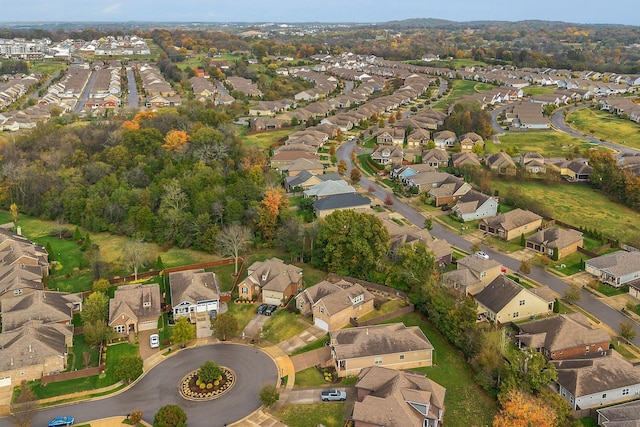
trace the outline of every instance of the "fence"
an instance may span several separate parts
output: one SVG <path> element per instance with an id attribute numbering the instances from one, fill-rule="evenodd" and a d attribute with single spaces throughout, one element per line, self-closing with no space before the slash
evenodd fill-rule
<path id="1" fill-rule="evenodd" d="M 167 268 L 163 270 L 163 274 L 167 274 L 182 271 L 205 268 L 211 268 L 231 264 L 235 262 L 235 258 L 229 258 L 221 260 L 194 264 L 184 266 Z M 136 280 L 136 275 L 123 276 L 125 277 L 116 277 L 108 281 L 113 285 L 118 284 L 124 284 Z M 160 274 L 162 270 L 151 270 L 149 271 L 137 274 L 137 279 L 144 279 L 154 277 Z M 244 263 L 243 259 L 239 257 L 243 264 Z"/>
<path id="2" fill-rule="evenodd" d="M 361 285 L 371 293 L 385 296 L 391 298 L 393 297 L 402 299 L 408 303 L 409 301 L 408 296 L 403 292 L 390 287 L 371 282 L 345 276 L 340 276 L 333 273 L 330 273 L 327 278 L 328 281 L 334 282 L 343 279 L 348 282 L 353 283 L 357 283 Z"/>
<path id="3" fill-rule="evenodd" d="M 364 321 L 359 321 L 355 318 L 351 318 L 350 321 L 351 324 L 356 327 L 361 326 L 368 326 L 378 324 L 383 322 L 387 320 L 395 318 L 405 314 L 413 312 L 415 308 L 413 304 L 409 303 L 408 305 L 393 312 L 389 313 Z"/>
<path id="4" fill-rule="evenodd" d="M 46 375 L 41 378 L 41 384 L 45 385 L 50 383 L 68 380 L 98 375 L 104 370 L 104 366 L 102 364 L 101 366 L 74 371 L 55 374 Z"/>

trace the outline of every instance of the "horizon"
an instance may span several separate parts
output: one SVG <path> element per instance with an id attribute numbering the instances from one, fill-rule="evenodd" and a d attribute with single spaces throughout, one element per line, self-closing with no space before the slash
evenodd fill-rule
<path id="1" fill-rule="evenodd" d="M 268 2 L 261 0 L 184 0 L 180 3 L 164 0 L 134 0 L 128 3 L 117 1 L 105 5 L 89 3 L 81 0 L 34 0 L 26 7 L 16 2 L 10 2 L 3 6 L 3 16 L 0 24 L 35 24 L 39 25 L 73 23 L 135 23 L 264 24 L 376 24 L 415 19 L 429 19 L 450 21 L 460 23 L 486 21 L 515 23 L 525 21 L 556 22 L 577 25 L 617 25 L 640 26 L 637 17 L 632 14 L 619 11 L 634 10 L 636 3 L 629 0 L 620 0 L 615 8 L 603 8 L 601 4 L 589 4 L 576 0 L 565 0 L 561 2 L 550 0 L 540 0 L 529 10 L 514 10 L 510 0 L 494 0 L 489 4 L 468 0 L 451 0 L 445 3 L 433 1 L 397 0 L 391 6 L 381 0 L 325 0 L 322 4 L 310 6 L 307 2 L 291 0 L 272 0 Z"/>

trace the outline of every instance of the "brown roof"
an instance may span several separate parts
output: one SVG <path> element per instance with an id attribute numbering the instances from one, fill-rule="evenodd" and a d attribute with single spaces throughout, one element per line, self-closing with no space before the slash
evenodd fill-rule
<path id="1" fill-rule="evenodd" d="M 338 284 L 334 284 L 334 288 L 332 292 L 328 293 L 317 299 L 314 305 L 319 304 L 323 305 L 328 315 L 333 315 L 343 310 L 352 308 L 354 306 L 353 301 L 354 298 L 360 295 L 364 296 L 363 302 L 372 300 L 375 297 L 361 285 L 357 283 L 352 283 L 342 280 Z M 322 289 L 326 292 L 328 289 L 325 287 Z"/>
<path id="2" fill-rule="evenodd" d="M 248 269 L 248 277 L 244 280 L 259 285 L 262 289 L 283 292 L 292 284 L 297 283 L 301 280 L 302 274 L 302 269 L 293 265 L 286 264 L 281 260 L 275 257 L 264 261 L 255 261 Z"/>
<path id="3" fill-rule="evenodd" d="M 492 227 L 500 227 L 507 231 L 512 230 L 527 224 L 541 220 L 542 217 L 530 211 L 518 208 L 511 211 L 497 215 L 498 216 L 482 219 L 481 221 Z"/>
<path id="4" fill-rule="evenodd" d="M 548 227 L 548 228 L 541 230 L 527 238 L 526 240 L 538 244 L 546 246 L 548 248 L 557 248 L 561 249 L 583 240 L 583 235 L 581 232 L 571 229 L 564 229 L 556 227 Z"/>
<path id="5" fill-rule="evenodd" d="M 186 301 L 195 304 L 201 301 L 207 301 L 219 299 L 217 279 L 214 272 L 205 272 L 203 268 L 171 273 L 169 275 L 170 281 L 171 301 L 174 306 Z"/>
<path id="6" fill-rule="evenodd" d="M 10 331 L 18 328 L 32 319 L 37 319 L 47 323 L 71 322 L 72 318 L 72 311 L 74 307 L 80 308 L 82 297 L 78 294 L 71 294 L 62 292 L 44 291 L 35 291 L 26 295 L 10 298 L 6 298 L 1 301 L 2 323 L 3 331 Z"/>
<path id="7" fill-rule="evenodd" d="M 142 319 L 157 318 L 161 315 L 161 298 L 158 284 L 157 283 L 143 285 L 137 284 L 119 286 L 114 294 L 114 298 L 110 299 L 109 304 L 109 326 L 123 314 L 138 321 Z"/>

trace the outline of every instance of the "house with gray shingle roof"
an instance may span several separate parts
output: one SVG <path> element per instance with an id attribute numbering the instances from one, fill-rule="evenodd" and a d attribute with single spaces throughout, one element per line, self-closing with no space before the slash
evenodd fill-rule
<path id="1" fill-rule="evenodd" d="M 520 348 L 528 347 L 533 348 L 540 352 L 548 359 L 556 360 L 573 358 L 597 354 L 608 350 L 611 337 L 604 329 L 594 327 L 586 316 L 579 313 L 563 314 L 518 325 L 519 331 L 516 338 Z"/>
<path id="2" fill-rule="evenodd" d="M 352 209 L 360 211 L 363 210 L 370 210 L 371 204 L 371 200 L 367 197 L 363 196 L 357 192 L 353 194 L 339 194 L 323 198 L 314 202 L 313 207 L 314 213 L 316 217 L 321 218 L 326 216 L 337 210 Z"/>
<path id="3" fill-rule="evenodd" d="M 595 276 L 603 282 L 615 287 L 619 287 L 630 282 L 636 281 L 640 279 L 640 252 L 634 251 L 635 252 L 617 251 L 585 261 L 585 271 Z"/>
<path id="4" fill-rule="evenodd" d="M 161 315 L 161 306 L 163 302 L 161 298 L 158 283 L 152 284 L 136 284 L 119 286 L 116 290 L 113 297 L 109 302 L 109 318 L 108 325 L 121 335 L 143 331 L 156 329 L 159 316 Z"/>
<path id="5" fill-rule="evenodd" d="M 377 366 L 363 369 L 355 386 L 357 395 L 353 410 L 352 419 L 356 426 L 393 427 L 438 427 L 442 424 L 445 408 L 445 401 L 446 389 L 421 373 L 410 371 L 399 371 Z"/>
<path id="6" fill-rule="evenodd" d="M 339 194 L 351 194 L 356 193 L 356 189 L 345 181 L 341 179 L 336 180 L 328 180 L 312 186 L 303 192 L 305 197 L 310 197 L 316 200 Z"/>
<path id="7" fill-rule="evenodd" d="M 256 261 L 248 267 L 247 271 L 248 275 L 238 286 L 239 298 L 244 299 L 257 299 L 262 302 L 270 304 L 280 305 L 283 301 L 287 301 L 298 293 L 302 288 L 302 269 L 293 265 L 286 264 L 281 260 L 275 257 L 264 261 Z"/>
<path id="8" fill-rule="evenodd" d="M 80 294 L 71 294 L 62 292 L 46 291 L 35 291 L 28 294 L 11 298 L 6 298 L 1 301 L 0 310 L 2 314 L 2 331 L 9 331 L 17 329 L 32 319 L 36 320 L 40 320 L 44 323 L 72 324 L 73 314 L 80 311 L 82 307 L 82 298 Z"/>
<path id="9" fill-rule="evenodd" d="M 362 369 L 373 366 L 380 366 L 395 369 L 407 369 L 432 365 L 434 347 L 418 326 L 407 327 L 402 323 L 359 327 L 330 331 L 330 345 L 332 358 L 339 376 L 358 375 Z"/>
<path id="10" fill-rule="evenodd" d="M 576 230 L 570 229 L 565 229 L 557 227 L 548 227 L 526 238 L 526 248 L 531 249 L 537 252 L 553 257 L 554 251 L 557 251 L 557 258 L 559 259 L 577 251 L 577 247 L 583 247 L 584 242 L 582 233 Z"/>
<path id="11" fill-rule="evenodd" d="M 603 408 L 596 409 L 598 426 L 607 427 L 637 427 L 640 423 L 640 400 L 633 401 Z"/>
<path id="12" fill-rule="evenodd" d="M 170 273 L 169 275 L 171 298 L 173 315 L 176 320 L 180 317 L 186 317 L 194 324 L 197 313 L 203 312 L 210 313 L 211 311 L 219 309 L 219 285 L 215 273 L 211 272 L 205 272 L 204 269 L 196 269 Z"/>
<path id="13" fill-rule="evenodd" d="M 487 167 L 492 170 L 500 174 L 515 175 L 516 171 L 516 164 L 510 156 L 504 152 L 498 152 L 485 156 L 484 160 Z"/>
<path id="14" fill-rule="evenodd" d="M 640 394 L 640 367 L 635 366 L 614 350 L 610 350 L 611 354 L 607 356 L 584 359 L 573 359 L 553 361 L 558 376 L 556 389 L 563 398 L 568 401 L 573 409 L 585 409 L 609 404 L 631 399 Z"/>
<path id="15" fill-rule="evenodd" d="M 481 291 L 475 295 L 475 299 L 478 304 L 479 321 L 485 319 L 500 324 L 525 319 L 531 316 L 535 316 L 552 312 L 554 303 L 554 299 L 549 300 L 543 296 L 521 286 L 504 275 L 499 275 Z"/>
<path id="16" fill-rule="evenodd" d="M 464 295 L 474 295 L 480 291 L 502 273 L 503 265 L 497 261 L 492 259 L 487 259 L 474 255 L 470 255 L 457 261 L 457 269 L 444 273 L 442 279 L 444 285 L 454 288 Z"/>
<path id="17" fill-rule="evenodd" d="M 498 201 L 494 198 L 474 190 L 469 190 L 457 200 L 456 204 L 452 209 L 453 213 L 463 221 L 467 221 L 495 216 L 497 214 L 498 206 Z"/>

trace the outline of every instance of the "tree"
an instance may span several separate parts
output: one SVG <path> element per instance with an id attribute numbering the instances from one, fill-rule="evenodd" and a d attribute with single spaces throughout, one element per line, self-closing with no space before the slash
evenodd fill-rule
<path id="1" fill-rule="evenodd" d="M 80 242 L 83 240 L 83 236 L 81 231 L 80 231 L 79 227 L 76 226 L 76 227 L 73 234 L 73 238 L 76 242 Z"/>
<path id="2" fill-rule="evenodd" d="M 176 322 L 172 334 L 172 339 L 175 344 L 182 344 L 195 338 L 196 335 L 195 326 L 190 323 L 186 317 L 180 317 Z"/>
<path id="3" fill-rule="evenodd" d="M 339 273 L 363 277 L 375 270 L 380 260 L 384 259 L 390 248 L 390 240 L 388 231 L 384 226 L 379 218 L 373 215 L 352 210 L 337 210 L 319 221 L 319 232 L 316 238 L 314 260 L 314 265 Z"/>
<path id="4" fill-rule="evenodd" d="M 173 130 L 168 132 L 165 138 L 165 144 L 163 144 L 163 148 L 175 152 L 180 153 L 184 151 L 186 147 L 186 144 L 189 139 L 189 135 L 185 132 L 180 130 Z"/>
<path id="5" fill-rule="evenodd" d="M 559 257 L 559 251 L 557 246 L 553 248 L 552 258 L 554 261 L 558 261 Z"/>
<path id="6" fill-rule="evenodd" d="M 221 367 L 212 361 L 209 360 L 204 362 L 201 366 L 198 371 L 198 379 L 205 383 L 209 383 L 214 381 L 218 379 L 222 375 L 223 371 Z"/>
<path id="7" fill-rule="evenodd" d="M 429 218 L 425 218 L 423 226 L 424 226 L 424 228 L 430 231 L 433 229 L 433 218 L 431 217 L 427 217 Z"/>
<path id="8" fill-rule="evenodd" d="M 129 419 L 134 426 L 138 424 L 142 419 L 143 415 L 143 411 L 141 410 L 133 410 L 135 411 L 131 411 L 129 415 Z"/>
<path id="9" fill-rule="evenodd" d="M 95 321 L 97 322 L 85 323 L 83 327 L 83 332 L 85 341 L 91 345 L 98 346 L 113 339 L 115 335 L 115 331 L 110 327 L 106 323 L 106 321 Z"/>
<path id="10" fill-rule="evenodd" d="M 344 175 L 347 172 L 348 166 L 346 162 L 347 161 L 343 159 L 339 161 L 337 168 L 338 172 L 340 175 Z"/>
<path id="11" fill-rule="evenodd" d="M 16 224 L 17 224 L 19 213 L 17 204 L 13 203 L 10 206 L 10 214 L 15 225 Z"/>
<path id="12" fill-rule="evenodd" d="M 529 260 L 523 259 L 525 260 L 522 260 L 519 270 L 520 271 L 525 274 L 530 274 L 531 272 L 531 265 Z"/>
<path id="13" fill-rule="evenodd" d="M 396 254 L 400 261 L 402 275 L 405 279 L 407 284 L 407 289 L 411 292 L 423 292 L 425 287 L 433 286 L 435 280 L 435 273 L 437 269 L 434 254 L 424 242 L 417 242 L 412 245 L 406 244 L 400 246 Z"/>
<path id="14" fill-rule="evenodd" d="M 501 388 L 501 396 L 507 395 L 511 390 L 518 390 L 528 393 L 536 393 L 550 384 L 557 379 L 557 373 L 554 365 L 549 361 L 547 361 L 543 354 L 531 348 L 525 350 L 519 351 L 512 355 L 510 359 L 510 363 L 507 363 L 505 379 Z"/>
<path id="15" fill-rule="evenodd" d="M 276 234 L 276 245 L 290 254 L 292 261 L 298 259 L 302 261 L 304 249 L 305 233 L 304 227 L 300 220 L 295 217 L 286 219 L 279 228 Z M 304 198 L 303 200 L 314 201 L 310 198 Z M 301 205 L 299 209 L 303 209 Z"/>
<path id="16" fill-rule="evenodd" d="M 165 405 L 158 410 L 154 417 L 153 427 L 186 427 L 187 415 L 181 407 L 177 405 Z"/>
<path id="17" fill-rule="evenodd" d="M 553 408 L 546 405 L 539 399 L 532 395 L 516 390 L 512 390 L 507 394 L 506 399 L 502 405 L 502 410 L 495 416 L 493 424 L 494 427 L 527 427 L 531 426 L 550 427 L 555 427 L 557 416 Z"/>
<path id="18" fill-rule="evenodd" d="M 620 322 L 619 327 L 619 331 L 620 335 L 626 342 L 628 344 L 635 338 L 637 334 L 633 320 L 624 321 Z"/>
<path id="19" fill-rule="evenodd" d="M 362 175 L 359 169 L 353 167 L 350 173 L 350 178 L 352 182 L 356 184 L 360 182 Z"/>
<path id="20" fill-rule="evenodd" d="M 275 404 L 279 399 L 280 395 L 275 385 L 270 384 L 263 387 L 259 394 L 259 398 L 263 405 L 268 408 Z"/>
<path id="21" fill-rule="evenodd" d="M 476 242 L 474 242 L 470 247 L 470 251 L 473 253 L 479 252 L 481 249 L 480 244 Z"/>
<path id="22" fill-rule="evenodd" d="M 164 264 L 162 259 L 160 255 L 158 255 L 154 268 L 159 271 L 164 270 Z"/>
<path id="23" fill-rule="evenodd" d="M 100 279 L 93 282 L 92 289 L 94 292 L 98 292 L 106 294 L 111 286 L 111 285 L 108 279 Z"/>
<path id="24" fill-rule="evenodd" d="M 84 324 L 100 322 L 106 322 L 108 317 L 109 305 L 109 297 L 104 292 L 92 292 L 84 301 L 82 310 L 80 313 Z"/>
<path id="25" fill-rule="evenodd" d="M 215 318 L 211 319 L 211 328 L 215 335 L 219 340 L 225 341 L 227 338 L 227 336 L 231 336 L 236 334 L 238 329 L 238 323 L 236 318 L 230 313 L 223 313 L 218 315 Z"/>
<path id="26" fill-rule="evenodd" d="M 136 238 L 136 239 L 127 241 L 123 249 L 123 258 L 128 269 L 132 269 L 134 273 L 134 280 L 137 280 L 139 269 L 143 267 L 149 260 L 150 254 L 148 246 L 140 239 Z"/>
<path id="27" fill-rule="evenodd" d="M 123 383 L 128 384 L 132 381 L 139 377 L 143 372 L 143 363 L 142 359 L 138 356 L 129 356 L 123 358 L 115 368 L 114 374 L 116 379 L 123 382 Z"/>
<path id="28" fill-rule="evenodd" d="M 28 384 L 23 380 L 20 385 L 19 395 L 11 405 L 11 414 L 9 418 L 11 423 L 17 427 L 31 427 L 31 423 L 35 415 L 37 409 L 36 402 L 36 396 Z"/>
<path id="29" fill-rule="evenodd" d="M 277 222 L 280 214 L 288 205 L 288 200 L 284 197 L 284 193 L 282 189 L 277 190 L 267 190 L 263 199 L 258 208 L 258 215 L 256 221 L 256 225 L 262 236 L 265 241 L 270 242 L 274 239 Z"/>
<path id="30" fill-rule="evenodd" d="M 389 192 L 384 199 L 384 204 L 387 206 L 391 206 L 394 204 L 394 200 L 391 194 Z"/>
<path id="31" fill-rule="evenodd" d="M 240 253 L 246 249 L 251 240 L 251 232 L 247 227 L 238 225 L 225 226 L 216 237 L 216 241 L 220 252 L 224 255 L 233 256 L 235 261 L 235 274 L 238 275 L 238 260 Z"/>
<path id="32" fill-rule="evenodd" d="M 565 289 L 564 294 L 564 296 L 567 301 L 571 304 L 573 304 L 581 300 L 581 287 L 575 284 L 571 284 Z"/>
<path id="33" fill-rule="evenodd" d="M 522 233 L 520 237 L 520 246 L 524 247 L 526 246 L 526 242 L 524 234 Z"/>

